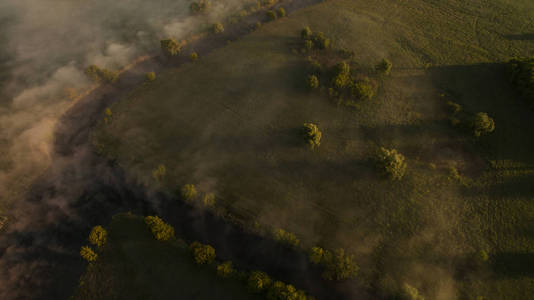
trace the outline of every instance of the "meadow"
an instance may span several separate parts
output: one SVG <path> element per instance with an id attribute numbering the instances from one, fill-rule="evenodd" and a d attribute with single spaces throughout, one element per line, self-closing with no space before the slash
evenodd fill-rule
<path id="1" fill-rule="evenodd" d="M 112 119 L 101 123 L 95 134 L 95 142 L 124 169 L 148 185 L 177 193 L 186 184 L 194 184 L 200 193 L 215 193 L 216 206 L 229 212 L 233 218 L 268 228 L 282 228 L 297 235 L 305 248 L 317 245 L 332 249 L 342 247 L 354 253 L 361 268 L 358 280 L 384 298 L 389 297 L 406 282 L 431 299 L 527 299 L 534 291 L 531 266 L 534 259 L 534 241 L 532 223 L 534 216 L 532 112 L 508 81 L 505 64 L 512 56 L 534 56 L 534 3 L 527 1 L 454 1 L 389 0 L 367 1 L 331 0 L 298 11 L 284 18 L 265 24 L 252 33 L 198 60 L 157 75 L 157 79 L 141 86 L 111 107 Z M 362 70 L 369 69 L 384 57 L 394 63 L 391 75 L 381 80 L 377 96 L 352 108 L 335 104 L 325 95 L 306 89 L 306 54 L 299 54 L 300 31 L 305 25 L 330 37 L 335 47 L 354 51 L 354 60 Z M 448 100 L 460 104 L 464 112 L 487 112 L 495 121 L 495 132 L 477 138 L 451 125 Z M 377 147 L 395 148 L 406 157 L 408 167 L 404 177 L 399 181 L 385 179 L 373 166 L 372 159 Z M 312 151 L 305 146 L 299 134 L 302 123 L 316 123 L 323 134 L 320 147 Z M 156 180 L 152 173 L 161 165 L 165 165 L 165 175 Z M 479 253 L 487 253 L 489 258 L 479 261 Z"/>

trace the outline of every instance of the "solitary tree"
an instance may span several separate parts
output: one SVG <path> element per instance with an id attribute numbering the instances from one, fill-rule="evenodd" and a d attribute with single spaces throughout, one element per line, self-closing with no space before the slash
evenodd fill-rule
<path id="1" fill-rule="evenodd" d="M 312 75 L 308 75 L 307 80 L 307 84 L 310 89 L 317 89 L 319 86 L 319 81 L 317 77 L 318 76 Z"/>
<path id="2" fill-rule="evenodd" d="M 303 126 L 304 131 L 306 140 L 310 148 L 314 149 L 320 146 L 320 142 L 322 137 L 322 133 L 315 124 L 311 123 L 305 123 Z"/>
<path id="3" fill-rule="evenodd" d="M 253 291 L 260 292 L 265 290 L 270 286 L 272 281 L 270 277 L 265 273 L 260 271 L 253 271 L 249 276 L 248 281 L 248 285 Z"/>
<path id="4" fill-rule="evenodd" d="M 157 240 L 162 241 L 167 241 L 174 237 L 174 228 L 170 225 L 166 223 L 160 218 L 156 216 L 149 216 L 145 217 L 145 222 L 151 231 L 153 235 Z"/>
<path id="5" fill-rule="evenodd" d="M 361 100 L 369 100 L 373 98 L 375 93 L 375 87 L 369 78 L 365 77 L 364 77 L 353 84 L 350 91 L 351 91 L 351 95 Z"/>
<path id="6" fill-rule="evenodd" d="M 396 180 L 400 179 L 404 176 L 406 169 L 407 165 L 405 159 L 405 157 L 394 149 L 391 150 L 381 147 L 378 151 L 376 155 L 376 159 L 378 167 L 384 172 L 392 179 Z"/>
<path id="7" fill-rule="evenodd" d="M 181 51 L 181 46 L 172 38 L 168 38 L 170 39 L 165 39 L 160 42 L 163 53 L 168 56 L 173 56 L 178 55 Z"/>
<path id="8" fill-rule="evenodd" d="M 97 260 L 98 256 L 91 248 L 87 246 L 83 246 L 82 248 L 81 246 L 80 254 L 82 257 L 83 258 L 89 262 L 93 262 Z"/>
<path id="9" fill-rule="evenodd" d="M 217 274 L 222 277 L 225 278 L 227 278 L 231 276 L 234 272 L 233 266 L 231 261 L 227 261 L 223 263 L 222 263 L 217 266 Z"/>
<path id="10" fill-rule="evenodd" d="M 330 256 L 330 253 L 326 250 L 323 249 L 323 248 L 315 246 L 310 249 L 309 256 L 309 260 L 314 264 L 321 264 L 325 258 Z"/>
<path id="11" fill-rule="evenodd" d="M 341 62 L 336 65 L 335 70 L 336 75 L 333 80 L 333 84 L 336 88 L 341 89 L 345 87 L 348 83 L 350 80 L 350 66 L 345 62 Z"/>
<path id="12" fill-rule="evenodd" d="M 98 225 L 99 226 L 94 226 L 91 231 L 89 237 L 89 242 L 94 245 L 101 247 L 106 243 L 107 239 L 107 232 L 102 226 Z"/>
<path id="13" fill-rule="evenodd" d="M 213 33 L 218 34 L 224 32 L 224 26 L 220 23 L 214 23 L 212 29 Z"/>
<path id="14" fill-rule="evenodd" d="M 389 75 L 392 68 L 392 64 L 388 59 L 384 58 L 375 66 L 375 69 L 379 72 L 386 75 Z"/>
<path id="15" fill-rule="evenodd" d="M 196 52 L 192 52 L 190 55 L 190 60 L 192 61 L 196 61 L 198 58 L 198 54 Z"/>
<path id="16" fill-rule="evenodd" d="M 215 250 L 212 246 L 200 243 L 195 241 L 190 246 L 190 248 L 193 254 L 194 259 L 197 264 L 210 264 L 215 258 L 216 257 Z"/>
<path id="17" fill-rule="evenodd" d="M 473 131 L 475 136 L 479 137 L 479 136 L 487 134 L 493 132 L 495 128 L 495 124 L 494 120 L 490 117 L 489 117 L 487 113 L 486 113 L 481 112 L 477 113 L 473 119 L 472 124 Z"/>
<path id="18" fill-rule="evenodd" d="M 192 2 L 190 6 L 190 12 L 194 14 L 203 13 L 207 12 L 210 8 L 211 6 L 211 2 L 208 0 L 202 0 L 198 2 Z"/>
<path id="19" fill-rule="evenodd" d="M 194 200 L 197 196 L 197 191 L 194 184 L 186 184 L 182 187 L 181 192 L 181 194 L 185 201 L 190 201 Z"/>
<path id="20" fill-rule="evenodd" d="M 283 7 L 279 7 L 277 13 L 278 11 L 278 16 L 280 17 L 284 17 L 286 16 L 286 12 L 284 8 Z"/>

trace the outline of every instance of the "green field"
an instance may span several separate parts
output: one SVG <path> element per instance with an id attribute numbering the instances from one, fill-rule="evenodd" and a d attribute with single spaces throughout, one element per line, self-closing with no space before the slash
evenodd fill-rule
<path id="1" fill-rule="evenodd" d="M 185 183 L 194 183 L 200 191 L 217 194 L 217 206 L 226 208 L 241 219 L 295 232 L 305 246 L 320 245 L 329 248 L 343 247 L 355 253 L 361 266 L 360 280 L 387 296 L 405 282 L 416 287 L 429 299 L 472 298 L 482 296 L 492 299 L 525 299 L 534 293 L 531 265 L 534 260 L 534 238 L 531 224 L 534 217 L 534 171 L 533 112 L 521 101 L 508 82 L 503 63 L 513 56 L 534 55 L 534 1 L 511 1 L 333 0 L 300 10 L 287 18 L 279 19 L 207 56 L 158 76 L 158 80 L 142 86 L 112 107 L 113 122 L 101 125 L 96 135 L 108 153 L 133 175 L 157 187 L 151 172 L 162 163 L 167 171 L 161 187 L 177 191 Z M 299 32 L 305 25 L 333 39 L 335 47 L 353 50 L 358 64 L 365 70 L 386 56 L 394 64 L 392 75 L 382 81 L 376 97 L 354 109 L 333 104 L 326 96 L 305 90 L 305 55 L 292 53 L 299 43 Z M 457 102 L 469 113 L 486 112 L 495 119 L 496 129 L 492 134 L 477 139 L 450 126 L 446 100 Z M 401 181 L 389 181 L 381 176 L 369 161 L 378 146 L 396 149 L 407 157 L 408 172 Z M 304 122 L 316 123 L 324 134 L 319 150 L 312 151 L 302 144 L 298 131 Z M 477 268 L 471 266 L 472 256 L 480 250 L 488 251 L 490 260 Z M 459 176 L 451 176 L 451 166 L 459 171 Z"/>
<path id="2" fill-rule="evenodd" d="M 217 272 L 213 266 L 200 266 L 196 265 L 186 244 L 182 241 L 162 242 L 155 240 L 141 217 L 125 214 L 115 216 L 108 228 L 108 240 L 96 262 L 90 264 L 86 272 L 80 279 L 81 283 L 72 299 L 80 300 L 85 299 L 216 299 L 261 299 L 248 291 L 245 285 L 234 278 L 230 279 L 223 279 L 217 276 Z"/>

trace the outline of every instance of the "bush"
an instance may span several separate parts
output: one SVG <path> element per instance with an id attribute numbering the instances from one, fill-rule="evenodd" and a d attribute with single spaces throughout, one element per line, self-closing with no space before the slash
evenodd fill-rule
<path id="1" fill-rule="evenodd" d="M 277 16 L 275 12 L 276 11 L 270 10 L 268 11 L 266 12 L 268 13 L 266 13 L 269 20 L 273 21 L 277 19 Z"/>
<path id="2" fill-rule="evenodd" d="M 347 279 L 355 277 L 359 268 L 354 261 L 353 255 L 349 255 L 345 253 L 344 249 L 339 249 L 335 251 L 334 255 L 329 254 L 324 256 L 322 262 L 326 270 L 323 273 L 323 277 L 328 280 L 340 280 Z"/>
<path id="3" fill-rule="evenodd" d="M 183 48 L 172 38 L 168 38 L 170 39 L 165 39 L 160 41 L 161 48 L 164 54 L 168 56 L 173 56 L 177 55 L 181 52 L 181 48 Z"/>
<path id="4" fill-rule="evenodd" d="M 196 61 L 198 58 L 198 54 L 196 52 L 192 52 L 190 55 L 190 60 L 192 61 Z"/>
<path id="5" fill-rule="evenodd" d="M 202 205 L 203 203 L 204 207 L 212 207 L 215 205 L 216 199 L 214 194 L 212 193 L 208 193 L 206 194 L 205 194 L 202 200 Z"/>
<path id="6" fill-rule="evenodd" d="M 300 244 L 300 240 L 296 237 L 296 235 L 290 232 L 288 232 L 282 229 L 276 229 L 274 232 L 274 239 L 277 241 L 282 243 L 293 247 L 297 247 Z"/>
<path id="7" fill-rule="evenodd" d="M 307 84 L 310 89 L 317 89 L 319 86 L 319 81 L 317 77 L 318 76 L 312 75 L 308 75 L 307 80 Z"/>
<path id="8" fill-rule="evenodd" d="M 301 30 L 301 38 L 304 39 L 310 39 L 312 36 L 312 32 L 310 28 L 308 27 L 306 27 Z"/>
<path id="9" fill-rule="evenodd" d="M 214 34 L 218 34 L 224 32 L 224 26 L 220 23 L 217 23 L 213 24 L 212 30 Z"/>
<path id="10" fill-rule="evenodd" d="M 306 140 L 309 146 L 313 149 L 320 146 L 320 142 L 322 137 L 322 133 L 315 124 L 311 123 L 305 123 L 303 126 Z"/>
<path id="11" fill-rule="evenodd" d="M 107 232 L 102 226 L 98 225 L 93 227 L 89 235 L 89 242 L 92 244 L 98 246 L 96 247 L 101 247 L 106 243 L 107 239 Z"/>
<path id="12" fill-rule="evenodd" d="M 162 181 L 164 178 L 166 174 L 166 169 L 165 165 L 161 164 L 155 169 L 154 169 L 152 174 L 154 179 L 157 181 Z"/>
<path id="13" fill-rule="evenodd" d="M 281 18 L 286 16 L 286 12 L 284 8 L 283 7 L 279 7 L 277 11 L 279 17 L 281 17 Z"/>
<path id="14" fill-rule="evenodd" d="M 388 60 L 384 58 L 375 66 L 375 69 L 379 72 L 385 75 L 389 75 L 392 68 L 392 63 Z"/>
<path id="15" fill-rule="evenodd" d="M 156 79 L 156 75 L 155 72 L 148 72 L 146 75 L 146 79 L 149 81 L 154 81 Z"/>
<path id="16" fill-rule="evenodd" d="M 493 132 L 495 128 L 495 124 L 493 119 L 486 114 L 488 113 L 478 112 L 474 117 L 472 121 L 472 127 L 474 135 L 478 137 L 482 135 L 484 135 Z"/>
<path id="17" fill-rule="evenodd" d="M 388 175 L 392 179 L 397 180 L 402 178 L 405 174 L 407 165 L 405 161 L 405 157 L 394 149 L 389 150 L 382 147 L 378 151 L 376 157 L 378 167 Z"/>
<path id="18" fill-rule="evenodd" d="M 211 6 L 211 2 L 208 0 L 202 0 L 198 2 L 192 2 L 190 6 L 190 12 L 194 14 L 203 13 L 207 12 L 210 8 Z"/>
<path id="19" fill-rule="evenodd" d="M 256 292 L 260 292 L 266 290 L 270 286 L 272 281 L 271 280 L 269 276 L 265 273 L 260 271 L 253 271 L 249 276 L 247 281 L 248 285 L 252 290 Z"/>
<path id="20" fill-rule="evenodd" d="M 192 201 L 196 198 L 198 193 L 197 192 L 195 185 L 191 184 L 187 184 L 182 187 L 181 192 L 182 197 L 187 201 Z"/>
<path id="21" fill-rule="evenodd" d="M 364 78 L 357 81 L 352 85 L 351 90 L 351 95 L 356 98 L 360 100 L 370 100 L 374 97 L 375 93 L 375 87 L 369 78 L 365 77 Z"/>
<path id="22" fill-rule="evenodd" d="M 215 258 L 216 257 L 215 250 L 212 246 L 206 244 L 202 244 L 198 242 L 194 241 L 190 246 L 194 259 L 197 264 L 210 264 Z"/>
<path id="23" fill-rule="evenodd" d="M 163 241 L 167 241 L 174 237 L 174 228 L 170 225 L 166 223 L 160 218 L 156 216 L 148 216 L 146 217 L 145 218 L 145 222 L 151 231 L 156 240 Z"/>
<path id="24" fill-rule="evenodd" d="M 82 248 L 81 246 L 80 254 L 82 257 L 83 258 L 89 262 L 93 262 L 97 260 L 98 256 L 91 248 L 87 246 L 83 246 Z"/>
<path id="25" fill-rule="evenodd" d="M 407 300 L 424 300 L 425 298 L 421 295 L 420 295 L 418 290 L 414 287 L 406 283 L 405 283 L 402 290 L 401 294 L 401 298 Z"/>
<path id="26" fill-rule="evenodd" d="M 234 272 L 233 266 L 231 261 L 227 261 L 223 263 L 222 263 L 217 266 L 217 274 L 222 277 L 225 278 L 227 278 L 231 276 Z"/>

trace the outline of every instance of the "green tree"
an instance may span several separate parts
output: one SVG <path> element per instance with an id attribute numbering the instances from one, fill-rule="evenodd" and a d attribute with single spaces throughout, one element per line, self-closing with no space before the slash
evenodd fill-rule
<path id="1" fill-rule="evenodd" d="M 148 72 L 146 75 L 146 79 L 149 81 L 154 81 L 156 79 L 156 75 L 155 72 Z"/>
<path id="2" fill-rule="evenodd" d="M 392 64 L 389 60 L 384 58 L 375 66 L 375 69 L 379 72 L 385 75 L 389 75 L 392 68 Z"/>
<path id="3" fill-rule="evenodd" d="M 284 8 L 283 7 L 279 7 L 277 11 L 278 12 L 278 16 L 281 17 L 281 18 L 286 16 L 286 12 Z"/>
<path id="4" fill-rule="evenodd" d="M 306 27 L 301 30 L 301 35 L 302 39 L 310 39 L 312 36 L 312 32 L 310 28 L 308 27 Z"/>
<path id="5" fill-rule="evenodd" d="M 273 21 L 277 19 L 277 15 L 275 11 L 271 10 L 268 10 L 266 14 L 269 20 Z"/>
<path id="6" fill-rule="evenodd" d="M 191 243 L 190 248 L 192 252 L 194 259 L 197 264 L 210 264 L 215 258 L 216 257 L 215 250 L 212 246 L 206 244 L 202 244 L 198 242 L 194 241 L 196 242 Z"/>
<path id="7" fill-rule="evenodd" d="M 369 100 L 373 98 L 375 93 L 375 87 L 369 78 L 365 77 L 364 77 L 353 84 L 351 88 L 351 95 L 361 100 Z"/>
<path id="8" fill-rule="evenodd" d="M 211 2 L 208 0 L 203 0 L 196 2 L 196 1 L 191 3 L 190 8 L 191 13 L 193 14 L 204 13 L 208 11 L 211 7 Z"/>
<path id="9" fill-rule="evenodd" d="M 341 280 L 355 277 L 357 273 L 359 268 L 354 260 L 354 256 L 346 254 L 345 250 L 340 248 L 335 251 L 333 255 L 325 255 L 323 260 L 323 264 L 325 268 L 323 275 L 324 278 L 330 280 Z"/>
<path id="10" fill-rule="evenodd" d="M 224 32 L 224 26 L 220 23 L 215 23 L 214 25 L 213 23 L 212 29 L 213 33 L 218 34 Z"/>
<path id="11" fill-rule="evenodd" d="M 97 260 L 98 256 L 91 248 L 87 246 L 83 246 L 82 248 L 81 246 L 80 254 L 82 257 L 83 258 L 89 262 L 93 262 Z"/>
<path id="12" fill-rule="evenodd" d="M 168 56 L 174 56 L 178 55 L 181 51 L 181 46 L 172 38 L 168 38 L 170 39 L 165 39 L 160 41 L 161 48 L 164 54 Z"/>
<path id="13" fill-rule="evenodd" d="M 293 285 L 284 283 L 280 281 L 275 281 L 268 290 L 267 299 L 272 300 L 305 300 L 310 299 L 306 295 L 304 291 L 296 289 Z"/>
<path id="14" fill-rule="evenodd" d="M 406 283 L 403 286 L 401 294 L 403 299 L 408 300 L 424 300 L 425 298 L 421 295 L 420 295 L 418 290 L 414 287 Z"/>
<path id="15" fill-rule="evenodd" d="M 407 164 L 403 155 L 399 153 L 394 149 L 390 150 L 382 147 L 377 151 L 376 158 L 377 164 L 379 168 L 383 171 L 392 179 L 397 180 L 402 178 L 406 172 Z"/>
<path id="16" fill-rule="evenodd" d="M 345 62 L 341 62 L 336 65 L 335 69 L 335 73 L 336 75 L 333 80 L 333 84 L 337 89 L 341 89 L 345 87 L 348 83 L 350 80 L 350 66 Z"/>
<path id="17" fill-rule="evenodd" d="M 310 148 L 314 149 L 320 146 L 320 142 L 322 137 L 322 133 L 315 124 L 311 123 L 305 123 L 303 126 L 304 131 L 306 140 Z"/>
<path id="18" fill-rule="evenodd" d="M 85 69 L 84 72 L 89 78 L 91 81 L 96 82 L 94 83 L 100 82 L 101 79 L 99 73 L 100 75 L 100 69 L 98 66 L 94 65 L 91 65 Z"/>
<path id="19" fill-rule="evenodd" d="M 165 177 L 166 173 L 166 169 L 165 165 L 161 164 L 155 169 L 154 169 L 152 174 L 154 179 L 157 181 L 162 181 Z"/>
<path id="20" fill-rule="evenodd" d="M 325 257 L 330 257 L 331 253 L 330 255 L 329 251 L 323 249 L 323 248 L 315 246 L 310 249 L 309 256 L 309 260 L 314 264 L 320 264 L 324 262 Z"/>
<path id="21" fill-rule="evenodd" d="M 196 52 L 192 52 L 190 55 L 190 60 L 192 61 L 196 61 L 198 58 L 198 54 Z"/>
<path id="22" fill-rule="evenodd" d="M 89 235 L 89 242 L 92 244 L 98 246 L 96 247 L 101 247 L 106 243 L 107 239 L 107 232 L 102 226 L 98 225 L 93 227 Z"/>
<path id="23" fill-rule="evenodd" d="M 189 201 L 189 202 L 194 200 L 197 196 L 198 194 L 196 188 L 194 184 L 185 184 L 182 188 L 181 190 L 181 194 L 184 199 L 184 200 Z"/>
<path id="24" fill-rule="evenodd" d="M 107 69 L 101 69 L 100 76 L 104 82 L 109 83 L 114 83 L 118 78 L 118 73 Z"/>
<path id="25" fill-rule="evenodd" d="M 206 193 L 203 198 L 202 201 L 202 205 L 203 203 L 204 207 L 212 207 L 215 205 L 216 199 L 215 194 L 211 193 Z"/>
<path id="26" fill-rule="evenodd" d="M 492 132 L 495 130 L 495 124 L 494 120 L 490 117 L 489 117 L 487 113 L 482 112 L 478 112 L 474 117 L 472 123 L 472 127 L 474 135 L 478 137 Z"/>
<path id="27" fill-rule="evenodd" d="M 227 278 L 231 276 L 235 271 L 233 268 L 232 263 L 231 261 L 227 261 L 223 263 L 222 263 L 217 266 L 217 274 L 222 277 L 225 278 Z"/>
<path id="28" fill-rule="evenodd" d="M 296 247 L 300 244 L 300 240 L 297 238 L 295 234 L 291 233 L 279 228 L 279 229 L 274 230 L 274 239 L 279 242 L 280 242 L 289 246 Z"/>
<path id="29" fill-rule="evenodd" d="M 326 38 L 322 32 L 318 32 L 317 34 L 313 35 L 313 37 L 312 39 L 314 43 L 314 46 L 318 49 L 325 49 L 329 48 L 331 43 L 330 40 L 331 39 Z"/>
<path id="30" fill-rule="evenodd" d="M 156 216 L 149 216 L 145 217 L 145 222 L 151 231 L 156 240 L 163 241 L 167 241 L 173 238 L 174 238 L 174 228 L 170 225 L 166 223 L 160 218 Z"/>
<path id="31" fill-rule="evenodd" d="M 272 281 L 270 277 L 265 273 L 260 271 L 253 271 L 249 276 L 247 281 L 249 286 L 252 290 L 256 292 L 260 292 L 266 290 L 270 286 Z"/>
<path id="32" fill-rule="evenodd" d="M 318 76 L 312 75 L 308 75 L 307 80 L 307 84 L 310 89 L 317 89 L 319 86 L 319 81 L 317 77 Z"/>

